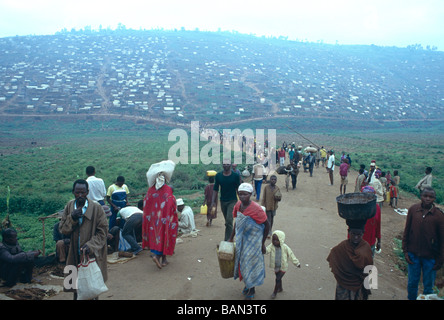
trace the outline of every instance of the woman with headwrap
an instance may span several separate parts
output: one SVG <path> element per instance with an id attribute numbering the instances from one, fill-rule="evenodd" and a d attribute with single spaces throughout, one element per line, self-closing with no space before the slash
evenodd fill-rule
<path id="1" fill-rule="evenodd" d="M 242 183 L 238 189 L 239 200 L 234 207 L 233 212 L 233 218 L 236 218 L 232 233 L 229 242 L 235 241 L 235 262 L 234 279 L 238 278 L 246 284 L 243 293 L 246 299 L 253 299 L 255 292 L 255 287 L 263 284 L 265 276 L 265 268 L 264 255 L 266 252 L 265 241 L 269 232 L 270 226 L 264 209 L 258 204 L 250 199 L 254 189 L 250 183 Z"/>
<path id="2" fill-rule="evenodd" d="M 166 184 L 171 178 L 175 166 L 174 162 L 168 160 L 152 165 L 147 173 L 149 189 L 144 199 L 142 234 L 142 247 L 150 249 L 153 254 L 152 258 L 159 269 L 167 265 L 168 263 L 166 256 L 174 253 L 178 229 L 178 217 L 176 211 L 176 200 L 173 194 L 172 188 Z"/>

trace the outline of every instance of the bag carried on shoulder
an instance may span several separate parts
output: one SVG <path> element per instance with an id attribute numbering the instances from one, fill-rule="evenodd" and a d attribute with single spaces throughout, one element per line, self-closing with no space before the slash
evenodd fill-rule
<path id="1" fill-rule="evenodd" d="M 97 297 L 104 292 L 108 291 L 108 289 L 104 282 L 102 273 L 97 263 L 95 258 L 91 260 L 88 256 L 84 256 L 83 260 L 78 266 L 77 298 L 79 300 L 89 300 L 93 299 Z"/>

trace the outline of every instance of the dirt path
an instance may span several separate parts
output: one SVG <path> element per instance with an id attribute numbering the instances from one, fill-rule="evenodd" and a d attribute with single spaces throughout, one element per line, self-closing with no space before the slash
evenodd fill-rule
<path id="1" fill-rule="evenodd" d="M 329 186 L 326 170 L 321 166 L 315 169 L 313 177 L 306 173 L 301 172 L 298 178 L 297 189 L 286 192 L 284 185 L 284 176 L 278 176 L 278 185 L 283 191 L 283 198 L 278 209 L 273 229 L 280 229 L 286 233 L 286 243 L 292 248 L 303 266 L 299 269 L 292 265 L 283 279 L 284 292 L 278 294 L 277 299 L 333 300 L 335 292 L 335 280 L 326 260 L 331 248 L 347 237 L 345 221 L 338 216 L 335 197 L 339 195 L 338 173 L 335 174 L 335 186 Z M 198 214 L 195 216 L 196 226 L 200 231 L 197 238 L 183 238 L 183 243 L 178 243 L 168 266 L 159 270 L 149 257 L 149 251 L 144 251 L 134 259 L 122 264 L 109 264 L 109 278 L 107 284 L 110 290 L 101 296 L 100 300 L 125 300 L 138 299 L 159 300 L 186 299 L 195 300 L 243 300 L 241 292 L 244 285 L 237 280 L 221 278 L 216 252 L 216 246 L 222 240 L 224 232 L 223 219 L 221 214 L 213 222 L 213 227 L 205 227 L 205 216 Z M 378 270 L 378 289 L 372 290 L 371 300 L 404 300 L 406 296 L 406 278 L 401 271 L 396 268 L 392 241 L 403 229 L 406 217 L 399 215 L 385 205 L 382 210 L 382 253 L 375 256 L 375 265 Z M 265 256 L 266 266 L 266 282 L 256 290 L 256 300 L 269 299 L 274 287 L 274 273 L 268 266 L 269 256 Z M 60 293 L 51 300 L 72 300 L 72 293 Z M 414 202 L 401 198 L 399 207 L 406 208 Z M 349 179 L 350 183 L 348 187 L 350 192 L 357 173 L 351 171 Z M 62 284 L 61 280 L 47 279 L 48 284 Z"/>

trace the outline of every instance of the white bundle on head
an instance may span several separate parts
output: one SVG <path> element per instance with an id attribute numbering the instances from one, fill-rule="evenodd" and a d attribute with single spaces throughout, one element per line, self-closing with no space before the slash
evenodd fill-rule
<path id="1" fill-rule="evenodd" d="M 151 187 L 155 185 L 157 190 L 161 188 L 165 183 L 170 181 L 175 168 L 175 163 L 170 160 L 166 160 L 151 165 L 146 175 L 147 175 L 148 186 Z"/>

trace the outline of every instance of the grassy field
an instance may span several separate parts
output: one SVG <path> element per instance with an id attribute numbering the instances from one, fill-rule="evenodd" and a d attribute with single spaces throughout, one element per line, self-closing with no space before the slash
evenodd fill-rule
<path id="1" fill-rule="evenodd" d="M 42 225 L 37 218 L 52 214 L 62 209 L 68 200 L 73 198 L 71 191 L 73 182 L 79 178 L 86 178 L 85 171 L 86 165 L 96 166 L 97 176 L 103 178 L 107 187 L 112 184 L 118 175 L 123 175 L 130 190 L 132 205 L 143 197 L 147 190 L 146 172 L 151 164 L 168 158 L 168 150 L 176 141 L 168 141 L 168 134 L 172 128 L 159 127 L 154 125 L 112 120 L 97 122 L 90 119 L 64 120 L 45 120 L 34 118 L 29 120 L 20 119 L 1 121 L 0 144 L 0 220 L 9 212 L 12 223 L 19 233 L 19 240 L 25 250 L 42 248 Z M 426 165 L 434 168 L 434 186 L 437 190 L 439 202 L 443 203 L 442 172 L 444 161 L 442 151 L 444 146 L 443 131 L 439 125 L 421 126 L 397 126 L 388 128 L 381 125 L 372 128 L 358 129 L 351 124 L 345 129 L 338 130 L 327 121 L 303 120 L 296 122 L 292 121 L 283 126 L 281 121 L 272 121 L 265 123 L 255 123 L 255 128 L 277 128 L 277 144 L 281 145 L 284 140 L 306 146 L 311 142 L 335 150 L 338 158 L 343 150 L 350 155 L 355 169 L 362 163 L 369 165 L 373 158 L 383 170 L 399 170 L 401 178 L 401 189 L 412 192 L 415 184 L 422 177 Z M 207 182 L 205 175 L 206 170 L 220 170 L 222 165 L 192 165 L 178 164 L 171 182 L 176 197 L 182 197 L 188 205 L 197 209 L 203 203 L 203 190 Z M 46 253 L 53 252 L 52 227 L 57 219 L 48 219 L 46 223 Z M 9 206 L 5 203 L 8 185 L 10 189 Z"/>
<path id="2" fill-rule="evenodd" d="M 400 186 L 403 191 L 413 193 L 419 196 L 419 191 L 414 187 L 425 174 L 425 169 L 428 165 L 433 168 L 433 186 L 437 194 L 437 203 L 444 204 L 444 124 L 438 123 L 392 123 L 359 128 L 352 124 L 346 129 L 335 129 L 335 125 L 325 126 L 324 129 L 314 126 L 312 131 L 299 131 L 297 125 L 294 130 L 289 130 L 280 137 L 288 142 L 296 136 L 300 143 L 303 139 L 296 132 L 300 133 L 313 143 L 335 151 L 336 159 L 340 158 L 342 151 L 351 156 L 353 169 L 359 170 L 359 164 L 364 164 L 367 170 L 370 166 L 371 160 L 375 160 L 377 165 L 383 172 L 398 170 L 400 178 Z M 304 146 L 311 143 L 305 140 Z"/>

